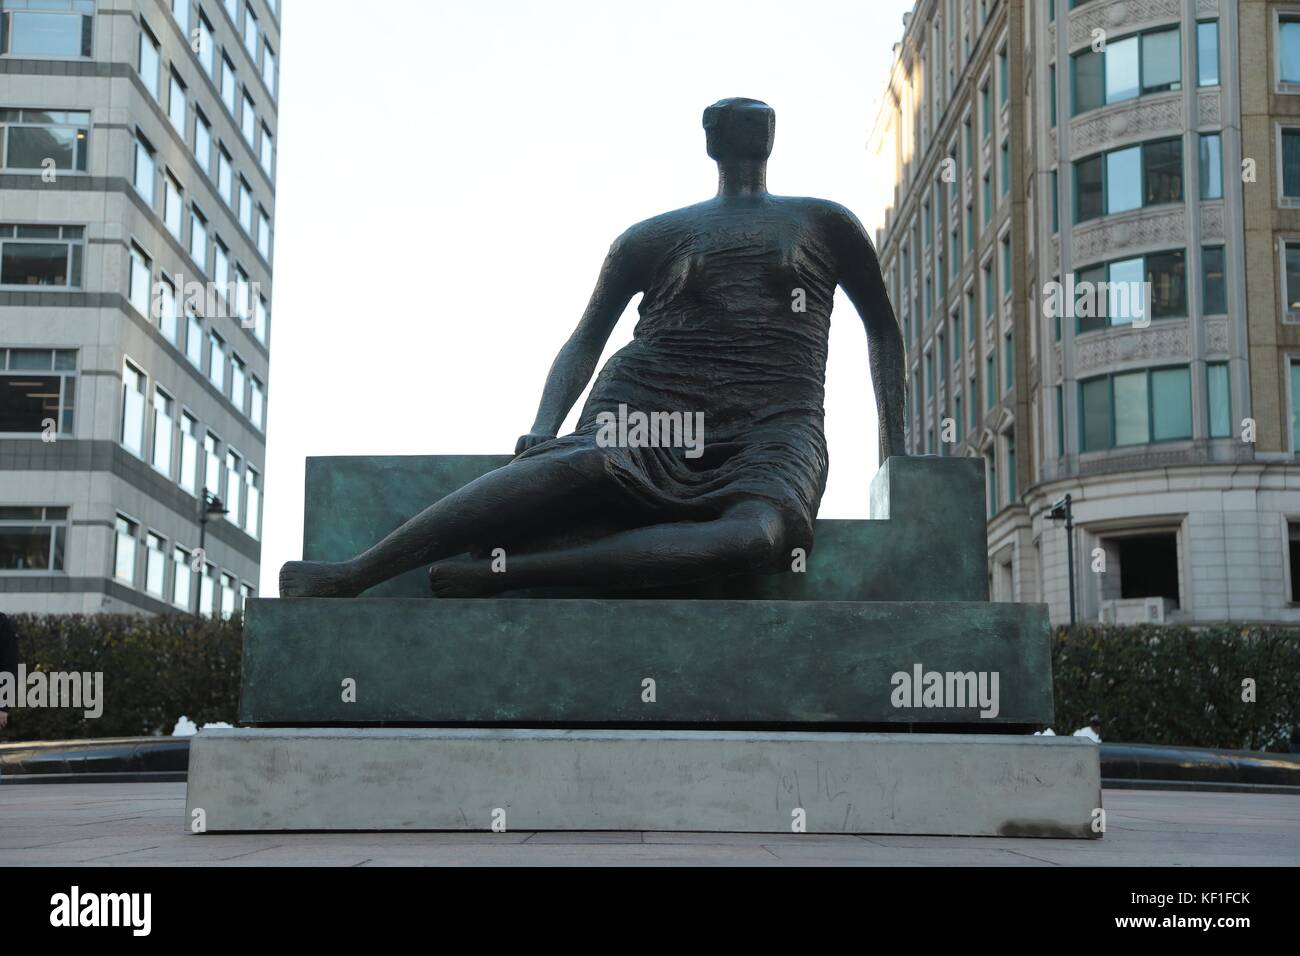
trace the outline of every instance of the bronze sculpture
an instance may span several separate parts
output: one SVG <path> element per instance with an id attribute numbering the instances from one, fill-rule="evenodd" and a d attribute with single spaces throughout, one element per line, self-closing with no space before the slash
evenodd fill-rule
<path id="1" fill-rule="evenodd" d="M 834 289 L 843 287 L 865 324 L 880 425 L 880 460 L 903 453 L 905 378 L 902 340 L 871 242 L 853 213 L 824 199 L 773 196 L 766 191 L 766 165 L 774 141 L 775 113 L 761 101 L 729 98 L 705 109 L 707 152 L 719 165 L 719 191 L 713 199 L 637 223 L 612 244 L 585 313 L 551 367 L 533 429 L 518 440 L 515 459 L 436 502 L 362 554 L 346 562 L 287 562 L 280 573 L 281 596 L 347 597 L 415 567 L 429 565 L 432 593 L 445 597 L 488 596 L 505 590 L 574 584 L 627 588 L 654 587 L 741 573 L 769 573 L 790 568 L 793 549 L 812 550 L 813 523 L 825 484 L 829 460 L 822 426 L 825 362 Z M 590 379 L 611 331 L 632 296 L 643 293 L 634 339 L 601 369 L 574 433 L 556 437 L 564 419 Z M 667 442 L 646 421 L 676 428 Z M 686 433 L 702 417 L 703 441 Z"/>

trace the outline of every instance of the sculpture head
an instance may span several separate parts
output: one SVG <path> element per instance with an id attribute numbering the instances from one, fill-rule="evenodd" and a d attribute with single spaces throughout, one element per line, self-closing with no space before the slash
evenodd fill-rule
<path id="1" fill-rule="evenodd" d="M 704 110 L 703 119 L 708 155 L 719 163 L 738 160 L 767 161 L 773 148 L 775 126 L 775 114 L 771 107 L 761 101 L 744 98 L 727 98 L 719 101 Z"/>

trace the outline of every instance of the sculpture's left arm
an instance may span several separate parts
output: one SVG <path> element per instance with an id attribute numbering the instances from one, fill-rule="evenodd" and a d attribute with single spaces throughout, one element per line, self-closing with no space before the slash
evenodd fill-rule
<path id="1" fill-rule="evenodd" d="M 863 321 L 867 333 L 870 367 L 879 418 L 880 464 L 890 456 L 906 454 L 904 436 L 906 385 L 905 355 L 902 334 L 887 293 L 874 247 L 858 219 L 846 208 L 833 206 L 827 226 L 837 271 L 837 283 L 846 293 Z"/>

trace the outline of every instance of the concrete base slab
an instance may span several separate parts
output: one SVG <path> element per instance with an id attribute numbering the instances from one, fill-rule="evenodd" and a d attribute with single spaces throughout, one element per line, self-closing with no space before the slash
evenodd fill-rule
<path id="1" fill-rule="evenodd" d="M 186 821 L 201 820 L 206 832 L 334 830 L 369 831 L 451 830 L 784 832 L 839 833 L 1097 838 L 1093 821 L 1101 804 L 1099 747 L 1080 738 L 956 735 L 719 731 L 419 729 L 258 729 L 204 730 L 191 743 Z"/>

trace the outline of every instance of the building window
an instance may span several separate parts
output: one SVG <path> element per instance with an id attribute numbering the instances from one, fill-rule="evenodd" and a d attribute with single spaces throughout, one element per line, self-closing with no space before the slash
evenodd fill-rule
<path id="1" fill-rule="evenodd" d="M 1086 380 L 1080 383 L 1083 447 L 1085 452 L 1124 446 L 1190 438 L 1192 433 L 1190 375 L 1188 367 L 1174 367 L 1125 373 Z"/>
<path id="2" fill-rule="evenodd" d="M 244 44 L 255 66 L 258 62 L 260 33 L 257 19 L 250 8 L 246 11 L 243 34 Z"/>
<path id="3" fill-rule="evenodd" d="M 265 343 L 266 341 L 269 317 L 269 309 L 267 301 L 263 296 L 257 295 L 254 300 L 254 334 L 258 341 Z"/>
<path id="4" fill-rule="evenodd" d="M 1198 86 L 1219 86 L 1219 25 L 1217 20 L 1197 22 L 1197 48 Z"/>
<path id="5" fill-rule="evenodd" d="M 207 273 L 208 268 L 207 255 L 207 227 L 206 220 L 195 206 L 191 211 L 190 252 L 191 258 L 202 272 Z"/>
<path id="6" fill-rule="evenodd" d="M 238 0 L 223 0 L 224 7 L 228 15 L 238 30 L 239 22 L 239 5 Z"/>
<path id="7" fill-rule="evenodd" d="M 172 592 L 172 604 L 177 608 L 188 609 L 190 605 L 192 584 L 192 577 L 190 565 L 191 555 L 185 548 L 178 546 L 172 550 L 173 583 Z"/>
<path id="8" fill-rule="evenodd" d="M 998 52 L 999 104 L 1004 105 L 1009 102 L 1010 90 L 1009 59 L 1007 50 L 1005 47 Z"/>
<path id="9" fill-rule="evenodd" d="M 230 155 L 223 147 L 219 147 L 218 156 L 218 191 L 230 207 L 234 209 L 235 201 L 233 167 Z"/>
<path id="10" fill-rule="evenodd" d="M 210 175 L 210 164 L 212 147 L 211 132 L 211 125 L 202 112 L 196 109 L 196 118 L 194 152 L 197 164 L 204 173 Z"/>
<path id="11" fill-rule="evenodd" d="M 182 489 L 192 495 L 196 495 L 198 486 L 198 439 L 198 421 L 187 412 L 181 414 L 180 428 L 181 447 L 179 485 Z"/>
<path id="12" fill-rule="evenodd" d="M 268 127 L 264 124 L 261 131 L 260 156 L 260 164 L 269 178 L 273 174 L 274 138 Z"/>
<path id="13" fill-rule="evenodd" d="M 220 579 L 220 617 L 227 620 L 234 616 L 237 591 L 237 581 L 235 577 L 223 572 Z"/>
<path id="14" fill-rule="evenodd" d="M 985 456 L 987 475 L 986 479 L 988 502 L 988 518 L 996 515 L 998 508 L 998 478 L 995 452 L 991 452 Z"/>
<path id="15" fill-rule="evenodd" d="M 199 318 L 192 310 L 191 304 L 186 302 L 186 342 L 185 353 L 187 358 L 194 367 L 198 369 L 202 368 L 204 336 Z"/>
<path id="16" fill-rule="evenodd" d="M 1004 140 L 1000 149 L 1000 194 L 1005 195 L 1010 191 L 1011 179 L 1011 168 L 1009 146 L 1009 140 Z"/>
<path id="17" fill-rule="evenodd" d="M 29 436 L 55 433 L 69 436 L 73 434 L 77 384 L 77 352 L 73 350 L 35 349 L 0 349 L 0 435 Z"/>
<path id="18" fill-rule="evenodd" d="M 1016 444 L 1014 430 L 1010 430 L 1004 435 L 1006 450 L 1006 469 L 1007 501 L 1009 505 L 1014 504 L 1018 498 L 1018 494 L 1016 458 Z"/>
<path id="19" fill-rule="evenodd" d="M 186 134 L 187 98 L 186 87 L 174 71 L 170 75 L 168 105 L 168 116 L 173 126 L 184 140 Z"/>
<path id="20" fill-rule="evenodd" d="M 985 227 L 991 222 L 993 210 L 993 194 L 991 176 L 989 172 L 985 172 L 982 178 L 982 185 L 981 189 L 982 195 L 982 223 Z"/>
<path id="21" fill-rule="evenodd" d="M 253 424 L 260 430 L 264 428 L 265 404 L 265 392 L 262 384 L 255 376 L 250 378 L 250 406 L 249 417 Z"/>
<path id="22" fill-rule="evenodd" d="M 1013 336 L 1011 332 L 1007 332 L 1004 337 L 1003 351 L 1004 365 L 1004 391 L 1009 391 L 1014 387 L 1015 379 L 1015 354 L 1013 346 Z"/>
<path id="23" fill-rule="evenodd" d="M 257 470 L 247 465 L 244 472 L 245 490 L 245 507 L 244 530 L 252 538 L 259 539 L 261 523 L 260 509 L 261 489 L 261 477 Z"/>
<path id="24" fill-rule="evenodd" d="M 44 171 L 52 161 L 54 172 L 86 171 L 91 113 L 84 111 L 25 109 L 0 109 L 0 167 L 11 170 Z"/>
<path id="25" fill-rule="evenodd" d="M 242 413 L 246 413 L 245 395 L 247 378 L 246 367 L 242 360 L 236 355 L 232 353 L 231 362 L 231 399 L 237 410 Z"/>
<path id="26" fill-rule="evenodd" d="M 136 561 L 138 530 L 138 524 L 119 514 L 116 519 L 114 577 L 129 586 L 134 586 L 136 575 Z"/>
<path id="27" fill-rule="evenodd" d="M 269 216 L 264 208 L 258 207 L 257 247 L 263 258 L 269 261 L 271 249 L 271 233 Z M 953 237 L 954 257 L 957 252 L 957 234 L 954 230 Z M 954 272 L 958 264 L 954 258 Z"/>
<path id="28" fill-rule="evenodd" d="M 1300 372 L 1300 362 L 1292 360 L 1290 364 L 1289 371 L 1292 449 L 1293 454 L 1300 455 L 1300 413 Z"/>
<path id="29" fill-rule="evenodd" d="M 1077 272 L 1075 312 L 1078 333 L 1092 332 L 1111 326 L 1128 325 L 1139 319 L 1159 319 L 1185 316 L 1187 312 L 1185 255 L 1183 249 L 1101 264 Z"/>
<path id="30" fill-rule="evenodd" d="M 164 222 L 168 230 L 179 242 L 183 236 L 184 203 L 183 190 L 172 174 L 168 173 L 164 177 Z"/>
<path id="31" fill-rule="evenodd" d="M 214 615 L 215 608 L 213 603 L 215 594 L 214 576 L 216 572 L 213 565 L 204 562 L 200 580 L 198 614 L 210 617 Z"/>
<path id="32" fill-rule="evenodd" d="M 129 300 L 134 308 L 142 315 L 150 316 L 152 293 L 152 260 L 138 245 L 132 243 L 130 249 Z"/>
<path id="33" fill-rule="evenodd" d="M 92 39 L 94 0 L 3 0 L 0 4 L 0 53 L 9 56 L 27 58 L 89 58 L 92 54 Z"/>
<path id="34" fill-rule="evenodd" d="M 985 365 L 986 405 L 986 411 L 991 411 L 997 405 L 997 380 L 994 350 L 990 349 L 986 357 Z"/>
<path id="35" fill-rule="evenodd" d="M 220 439 L 211 432 L 206 432 L 204 439 L 204 489 L 216 496 L 220 496 L 222 490 L 221 486 L 222 476 L 222 460 L 219 454 Z"/>
<path id="36" fill-rule="evenodd" d="M 264 47 L 262 67 L 262 74 L 265 84 L 274 97 L 276 90 L 277 68 L 277 60 L 275 52 L 269 45 Z"/>
<path id="37" fill-rule="evenodd" d="M 1199 138 L 1199 164 L 1200 198 L 1204 200 L 1222 199 L 1222 154 L 1220 133 L 1213 134 L 1201 134 Z"/>
<path id="38" fill-rule="evenodd" d="M 64 507 L 35 506 L 29 507 L 2 506 L 0 510 L 0 573 L 48 572 L 62 572 L 65 567 L 65 557 L 68 529 L 68 509 Z"/>
<path id="39" fill-rule="evenodd" d="M 1050 184 L 1051 226 L 1052 234 L 1057 234 L 1059 231 L 1059 191 L 1058 174 L 1057 170 L 1053 169 L 1050 174 Z"/>
<path id="40" fill-rule="evenodd" d="M 1202 247 L 1202 281 L 1203 315 L 1218 315 L 1227 313 L 1226 302 L 1225 253 L 1224 246 Z"/>
<path id="41" fill-rule="evenodd" d="M 980 88 L 981 129 L 983 138 L 987 139 L 991 136 L 993 125 L 992 105 L 988 80 Z"/>
<path id="42" fill-rule="evenodd" d="M 1282 16 L 1279 22 L 1279 40 L 1278 47 L 1280 80 L 1285 83 L 1300 83 L 1300 17 Z"/>
<path id="43" fill-rule="evenodd" d="M 174 18 L 182 34 L 188 38 L 190 35 L 191 12 L 190 5 L 190 0 L 171 0 L 171 10 Z"/>
<path id="44" fill-rule="evenodd" d="M 1182 139 L 1174 138 L 1133 146 L 1089 157 L 1075 162 L 1075 222 L 1079 223 L 1107 214 L 1114 214 L 1142 207 L 1182 201 L 1183 196 Z"/>
<path id="45" fill-rule="evenodd" d="M 164 538 L 150 531 L 146 536 L 145 592 L 160 599 L 165 599 L 166 557 L 166 544 Z"/>
<path id="46" fill-rule="evenodd" d="M 238 527 L 242 527 L 241 510 L 241 494 L 244 480 L 242 466 L 242 458 L 234 451 L 227 448 L 226 461 L 226 488 L 225 505 L 228 512 L 226 516 L 230 523 Z"/>
<path id="47" fill-rule="evenodd" d="M 209 380 L 216 389 L 223 394 L 225 390 L 225 360 L 224 342 L 219 334 L 209 331 Z"/>
<path id="48" fill-rule="evenodd" d="M 205 16 L 200 13 L 198 30 L 199 34 L 199 41 L 197 54 L 200 64 L 209 76 L 215 78 L 216 74 L 215 47 L 212 31 L 212 26 Z"/>
<path id="49" fill-rule="evenodd" d="M 179 312 L 174 282 L 164 275 L 160 279 L 156 287 L 156 305 L 158 313 L 160 331 L 167 340 L 175 346 L 177 341 Z"/>
<path id="50" fill-rule="evenodd" d="M 1283 299 L 1287 321 L 1295 321 L 1300 318 L 1300 240 L 1285 241 L 1284 249 L 1285 266 L 1283 276 Z"/>
<path id="51" fill-rule="evenodd" d="M 238 609 L 240 614 L 245 613 L 247 606 L 247 602 L 256 596 L 255 590 L 252 585 L 245 583 L 241 583 L 239 590 L 239 602 Z"/>
<path id="52" fill-rule="evenodd" d="M 81 288 L 85 246 L 84 226 L 0 224 L 0 286 L 13 288 L 72 289 Z"/>
<path id="53" fill-rule="evenodd" d="M 251 289 L 247 273 L 242 268 L 237 266 L 236 271 L 235 296 L 235 312 L 240 321 L 242 327 L 247 328 L 251 317 L 252 308 L 250 301 Z"/>
<path id="54" fill-rule="evenodd" d="M 1118 556 L 1121 599 L 1166 598 L 1175 606 L 1179 606 L 1178 569 L 1178 549 L 1176 532 L 1154 534 L 1126 535 L 1103 540 L 1106 550 Z"/>
<path id="55" fill-rule="evenodd" d="M 143 196 L 150 207 L 154 206 L 155 198 L 156 163 L 154 150 L 144 139 L 137 137 L 135 151 L 134 174 L 133 182 L 138 192 Z"/>
<path id="56" fill-rule="evenodd" d="M 214 258 L 213 277 L 218 293 L 224 297 L 228 296 L 228 288 L 230 280 L 229 271 L 229 251 L 219 238 L 214 241 Z"/>
<path id="57" fill-rule="evenodd" d="M 1147 94 L 1181 89 L 1180 30 L 1176 27 L 1108 41 L 1104 52 L 1098 53 L 1090 49 L 1074 55 L 1071 60 L 1073 95 L 1073 115 Z"/>
<path id="58" fill-rule="evenodd" d="M 154 469 L 170 479 L 172 470 L 172 449 L 174 422 L 174 399 L 160 388 L 155 386 L 154 401 L 153 441 L 150 458 L 151 464 Z"/>
<path id="59" fill-rule="evenodd" d="M 1281 131 L 1283 196 L 1290 198 L 1300 198 L 1300 129 L 1284 129 Z"/>
<path id="60" fill-rule="evenodd" d="M 155 100 L 159 100 L 159 80 L 160 66 L 159 45 L 157 40 L 147 28 L 142 26 L 139 38 L 137 67 L 139 74 L 146 89 Z"/>
<path id="61" fill-rule="evenodd" d="M 1056 67 L 1054 63 L 1049 65 L 1048 99 L 1049 119 L 1049 128 L 1055 128 L 1057 124 L 1057 84 Z"/>
<path id="62" fill-rule="evenodd" d="M 240 181 L 238 214 L 240 225 L 249 236 L 253 236 L 253 199 L 250 185 L 241 177 Z"/>
<path id="63" fill-rule="evenodd" d="M 1229 369 L 1227 363 L 1211 363 L 1206 366 L 1209 420 L 1209 437 L 1214 438 L 1226 438 L 1232 436 L 1232 427 L 1229 379 Z"/>
<path id="64" fill-rule="evenodd" d="M 242 134 L 250 147 L 254 145 L 256 130 L 256 123 L 255 104 L 246 91 L 242 98 L 241 129 Z"/>
<path id="65" fill-rule="evenodd" d="M 236 112 L 236 88 L 237 84 L 234 66 L 229 59 L 223 55 L 222 59 L 221 98 L 232 118 Z"/>
<path id="66" fill-rule="evenodd" d="M 123 412 L 121 434 L 122 446 L 139 458 L 144 458 L 145 405 L 146 401 L 146 374 L 127 360 L 124 364 L 123 379 Z"/>
<path id="67" fill-rule="evenodd" d="M 1011 238 L 1009 233 L 1002 237 L 1000 244 L 1002 263 L 1002 294 L 1004 298 L 1010 297 L 1012 292 L 1012 271 Z"/>

